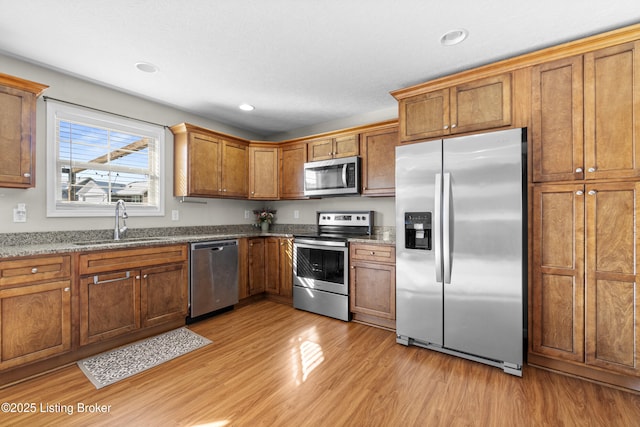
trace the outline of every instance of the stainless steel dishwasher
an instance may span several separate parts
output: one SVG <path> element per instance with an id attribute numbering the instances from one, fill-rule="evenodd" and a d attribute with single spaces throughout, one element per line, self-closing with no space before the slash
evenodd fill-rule
<path id="1" fill-rule="evenodd" d="M 191 243 L 190 258 L 190 274 L 189 301 L 190 307 L 188 321 L 234 305 L 238 302 L 238 240 L 226 240 L 224 241 L 214 241 Z"/>

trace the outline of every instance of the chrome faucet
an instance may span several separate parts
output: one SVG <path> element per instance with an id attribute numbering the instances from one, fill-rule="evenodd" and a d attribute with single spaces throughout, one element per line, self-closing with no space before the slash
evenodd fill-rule
<path id="1" fill-rule="evenodd" d="M 125 202 L 121 199 L 117 201 L 115 211 L 115 221 L 114 236 L 114 240 L 119 240 L 124 237 L 127 230 L 126 221 L 128 217 L 126 210 Z M 120 215 L 122 218 L 122 226 L 120 226 Z M 122 209 L 122 215 L 119 214 Z"/>

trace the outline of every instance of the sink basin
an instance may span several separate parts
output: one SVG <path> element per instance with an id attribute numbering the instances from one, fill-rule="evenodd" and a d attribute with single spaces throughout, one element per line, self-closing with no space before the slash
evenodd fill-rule
<path id="1" fill-rule="evenodd" d="M 101 240 L 83 241 L 72 243 L 75 245 L 82 246 L 99 245 L 114 244 L 118 244 L 138 242 L 148 242 L 162 240 L 166 238 L 162 237 L 139 237 L 137 238 L 126 238 L 118 240 L 108 239 Z"/>

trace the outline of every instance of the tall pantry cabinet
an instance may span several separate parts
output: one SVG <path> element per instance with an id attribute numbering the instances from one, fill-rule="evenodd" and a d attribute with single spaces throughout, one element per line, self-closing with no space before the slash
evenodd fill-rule
<path id="1" fill-rule="evenodd" d="M 530 304 L 529 363 L 633 389 L 640 390 L 640 298 L 638 286 L 639 247 L 640 179 L 640 42 L 634 41 L 534 66 L 532 70 L 532 175 L 533 179 L 532 206 L 532 224 L 533 274 L 530 286 Z"/>

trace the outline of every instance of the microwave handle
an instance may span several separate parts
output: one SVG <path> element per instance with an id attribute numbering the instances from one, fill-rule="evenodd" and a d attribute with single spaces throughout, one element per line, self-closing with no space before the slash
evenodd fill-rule
<path id="1" fill-rule="evenodd" d="M 342 172 L 342 176 L 343 188 L 348 188 L 347 177 L 347 172 L 348 164 L 346 163 L 344 164 L 343 165 Z"/>

